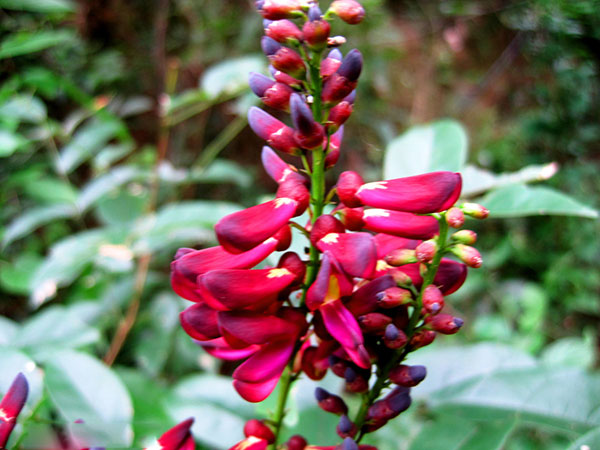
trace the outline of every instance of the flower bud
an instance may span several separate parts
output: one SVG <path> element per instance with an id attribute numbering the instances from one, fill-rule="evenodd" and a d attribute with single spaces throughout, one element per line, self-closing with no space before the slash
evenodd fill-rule
<path id="1" fill-rule="evenodd" d="M 336 395 L 330 393 L 326 390 L 318 386 L 315 390 L 315 396 L 317 400 L 319 407 L 325 411 L 328 412 L 339 415 L 347 414 L 348 410 L 347 406 L 342 398 Z"/>
<path id="2" fill-rule="evenodd" d="M 489 215 L 489 210 L 483 206 L 479 204 L 475 203 L 463 203 L 460 207 L 465 214 L 471 217 L 478 219 L 486 219 Z"/>
<path id="3" fill-rule="evenodd" d="M 346 369 L 344 373 L 344 378 L 346 382 L 346 388 L 349 392 L 358 393 L 362 393 L 367 391 L 369 387 L 368 384 L 368 380 L 370 373 L 363 371 L 358 371 L 349 366 Z"/>
<path id="4" fill-rule="evenodd" d="M 329 10 L 333 12 L 344 21 L 349 24 L 356 24 L 360 23 L 364 19 L 365 11 L 361 4 L 355 0 L 335 0 L 330 6 Z"/>
<path id="5" fill-rule="evenodd" d="M 461 244 L 471 245 L 475 244 L 477 239 L 477 235 L 474 231 L 470 230 L 461 230 L 452 234 L 451 237 L 453 240 Z"/>
<path id="6" fill-rule="evenodd" d="M 468 266 L 473 268 L 477 268 L 481 267 L 482 263 L 482 258 L 478 250 L 473 247 L 467 245 L 461 244 L 457 244 L 451 248 L 451 252 L 459 258 Z"/>
<path id="7" fill-rule="evenodd" d="M 317 51 L 322 50 L 327 45 L 327 41 L 330 33 L 330 24 L 326 21 L 322 19 L 321 12 L 317 5 L 312 5 L 309 10 L 309 21 L 305 22 L 302 30 L 305 41 L 310 49 Z"/>
<path id="8" fill-rule="evenodd" d="M 248 122 L 253 131 L 261 138 L 267 141 L 270 146 L 285 153 L 297 155 L 300 151 L 294 137 L 294 130 L 261 109 L 256 107 L 251 107 L 248 112 Z"/>
<path id="9" fill-rule="evenodd" d="M 288 86 L 282 83 L 276 82 L 261 74 L 250 72 L 249 84 L 252 91 L 259 97 L 260 97 L 264 104 L 273 108 L 285 111 L 289 110 L 289 100 L 293 90 Z"/>
<path id="10" fill-rule="evenodd" d="M 322 96 L 323 101 L 327 104 L 331 104 L 336 103 L 343 99 L 355 89 L 357 81 L 362 69 L 362 55 L 357 49 L 353 49 L 345 56 L 336 72 L 329 77 L 325 82 L 323 87 Z"/>
<path id="11" fill-rule="evenodd" d="M 273 235 L 273 238 L 277 240 L 278 242 L 276 249 L 276 251 L 284 251 L 288 249 L 291 243 L 292 236 L 291 233 L 291 228 L 288 226 L 283 226 L 277 233 Z"/>
<path id="12" fill-rule="evenodd" d="M 345 123 L 352 113 L 353 109 L 353 104 L 349 102 L 344 100 L 333 107 L 330 111 L 327 120 L 327 128 L 329 132 L 333 132 L 337 130 L 341 125 Z"/>
<path id="13" fill-rule="evenodd" d="M 294 134 L 294 139 L 299 146 L 306 149 L 314 149 L 322 144 L 324 137 L 324 131 L 322 126 L 314 120 L 311 110 L 299 94 L 293 93 L 290 98 L 290 108 L 292 121 L 296 130 Z"/>
<path id="14" fill-rule="evenodd" d="M 407 342 L 407 337 L 405 333 L 401 330 L 397 328 L 394 324 L 390 324 L 386 327 L 383 340 L 386 347 L 393 349 L 397 349 L 403 347 Z"/>
<path id="15" fill-rule="evenodd" d="M 340 419 L 336 428 L 336 431 L 339 436 L 343 438 L 353 438 L 356 434 L 358 430 L 355 424 L 350 420 L 346 414 L 343 414 Z"/>
<path id="16" fill-rule="evenodd" d="M 362 202 L 356 197 L 357 190 L 364 184 L 363 178 L 357 173 L 352 171 L 345 171 L 340 174 L 336 187 L 337 194 L 342 203 L 346 206 L 352 208 L 362 206 Z"/>
<path id="17" fill-rule="evenodd" d="M 431 316 L 427 317 L 425 321 L 433 330 L 439 332 L 443 334 L 456 334 L 465 322 L 461 319 L 448 314 L 438 314 L 440 315 Z"/>
<path id="18" fill-rule="evenodd" d="M 335 447 L 335 450 L 359 450 L 359 446 L 358 445 L 352 438 L 348 437 L 346 437 L 342 443 Z"/>
<path id="19" fill-rule="evenodd" d="M 415 333 L 411 339 L 410 344 L 411 348 L 414 350 L 421 348 L 430 344 L 435 340 L 436 334 L 433 330 L 423 330 Z"/>
<path id="20" fill-rule="evenodd" d="M 271 64 L 274 68 L 283 72 L 295 78 L 303 78 L 305 74 L 305 66 L 301 56 L 294 50 L 283 46 L 273 39 L 267 36 L 263 36 L 261 40 L 261 47 L 268 58 Z"/>
<path id="21" fill-rule="evenodd" d="M 384 258 L 386 262 L 392 266 L 399 266 L 418 262 L 415 250 L 407 249 L 396 249 L 391 252 Z"/>
<path id="22" fill-rule="evenodd" d="M 325 160 L 325 168 L 328 169 L 332 168 L 337 162 L 339 158 L 340 152 L 340 147 L 344 132 L 344 128 L 342 125 L 335 133 L 330 136 L 329 143 L 329 150 L 327 153 Z M 325 139 L 324 146 L 328 143 Z"/>
<path id="23" fill-rule="evenodd" d="M 410 291 L 399 287 L 392 287 L 385 290 L 382 294 L 378 302 L 378 306 L 385 309 L 390 309 L 399 306 L 408 304 L 412 302 L 412 295 Z"/>
<path id="24" fill-rule="evenodd" d="M 413 282 L 410 276 L 406 273 L 398 269 L 392 269 L 388 272 L 393 278 L 398 287 L 410 287 L 413 283 Z"/>
<path id="25" fill-rule="evenodd" d="M 335 73 L 341 64 L 343 57 L 342 53 L 337 49 L 332 49 L 329 53 L 321 62 L 320 69 L 320 74 L 324 79 Z"/>
<path id="26" fill-rule="evenodd" d="M 325 214 L 321 216 L 317 219 L 313 225 L 310 236 L 310 240 L 312 244 L 316 246 L 318 241 L 328 234 L 331 233 L 344 233 L 345 231 L 344 225 L 337 219 L 334 216 Z"/>
<path id="27" fill-rule="evenodd" d="M 421 382 L 426 376 L 427 372 L 425 366 L 419 365 L 412 366 L 406 365 L 399 365 L 391 370 L 389 376 L 389 380 L 396 384 L 407 387 L 411 387 L 415 386 Z"/>
<path id="28" fill-rule="evenodd" d="M 302 15 L 301 12 L 302 2 L 299 0 L 256 0 L 256 6 L 260 13 L 265 19 L 274 20 L 278 20 L 297 17 Z"/>
<path id="29" fill-rule="evenodd" d="M 261 421 L 256 419 L 252 419 L 247 421 L 244 427 L 244 435 L 247 437 L 254 436 L 265 440 L 269 443 L 273 443 L 275 441 L 275 437 L 271 429 Z"/>
<path id="30" fill-rule="evenodd" d="M 308 377 L 313 380 L 320 380 L 325 376 L 327 371 L 327 367 L 322 367 L 322 365 L 318 363 L 317 359 L 318 353 L 318 349 L 315 347 L 307 347 L 302 354 L 301 367 Z"/>
<path id="31" fill-rule="evenodd" d="M 384 330 L 392 321 L 390 317 L 384 314 L 375 312 L 359 316 L 357 319 L 362 331 L 367 333 L 374 332 L 379 332 Z"/>
<path id="32" fill-rule="evenodd" d="M 353 231 L 360 231 L 363 227 L 365 223 L 362 218 L 363 216 L 363 212 L 362 208 L 349 208 L 345 207 L 337 211 L 339 215 L 340 219 L 344 225 L 346 229 Z"/>
<path id="33" fill-rule="evenodd" d="M 20 413 L 27 399 L 29 391 L 29 386 L 26 377 L 20 372 L 15 378 L 3 397 L 0 402 L 0 448 L 4 448 L 11 434 L 16 423 L 16 420 Z"/>
<path id="34" fill-rule="evenodd" d="M 456 207 L 452 207 L 447 211 L 446 216 L 446 221 L 448 225 L 454 228 L 459 228 L 463 226 L 464 222 L 464 214 L 461 209 Z"/>
<path id="35" fill-rule="evenodd" d="M 289 20 L 283 19 L 285 20 L 278 20 L 270 22 L 265 28 L 265 34 L 270 38 L 282 44 L 298 44 L 302 39 L 302 32 L 294 23 Z"/>
<path id="36" fill-rule="evenodd" d="M 334 374 L 339 377 L 344 378 L 346 371 L 350 364 L 349 362 L 334 355 L 331 355 L 329 359 L 331 369 Z"/>
<path id="37" fill-rule="evenodd" d="M 276 195 L 277 198 L 290 198 L 294 200 L 298 203 L 294 216 L 295 217 L 301 215 L 308 207 L 310 199 L 310 193 L 304 183 L 294 179 L 288 179 L 280 184 L 277 190 Z"/>
<path id="38" fill-rule="evenodd" d="M 287 450 L 304 450 L 304 449 L 308 444 L 307 442 L 302 436 L 298 435 L 294 435 L 287 441 L 286 446 Z"/>
<path id="39" fill-rule="evenodd" d="M 295 89 L 300 89 L 302 86 L 302 82 L 299 80 L 281 71 L 276 69 L 271 65 L 269 67 L 269 71 L 273 77 L 276 81 L 282 83 L 291 87 Z"/>
<path id="40" fill-rule="evenodd" d="M 441 311 L 444 306 L 444 300 L 443 295 L 441 291 L 436 285 L 430 285 L 425 288 L 423 295 L 423 306 L 429 314 L 436 314 Z"/>
<path id="41" fill-rule="evenodd" d="M 422 263 L 430 263 L 433 259 L 437 251 L 437 244 L 435 240 L 428 240 L 424 241 L 417 246 L 415 250 L 415 255 L 418 261 Z"/>
<path id="42" fill-rule="evenodd" d="M 290 251 L 283 254 L 279 260 L 277 267 L 286 269 L 297 276 L 291 286 L 296 286 L 302 283 L 304 279 L 306 271 L 306 265 L 295 252 Z"/>

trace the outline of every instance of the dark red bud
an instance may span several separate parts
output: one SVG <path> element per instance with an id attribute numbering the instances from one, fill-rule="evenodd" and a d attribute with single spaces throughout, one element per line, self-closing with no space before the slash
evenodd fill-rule
<path id="1" fill-rule="evenodd" d="M 298 204 L 294 216 L 299 216 L 307 209 L 310 201 L 310 193 L 304 183 L 294 179 L 288 179 L 280 184 L 276 193 L 276 198 L 290 198 L 298 202 Z"/>
<path id="2" fill-rule="evenodd" d="M 483 206 L 479 204 L 475 203 L 463 203 L 460 207 L 465 214 L 477 219 L 486 219 L 489 215 L 489 210 Z"/>
<path id="3" fill-rule="evenodd" d="M 443 334 L 454 334 L 458 332 L 464 323 L 464 321 L 460 318 L 458 318 L 448 314 L 439 314 L 434 316 L 430 316 L 426 319 L 426 323 L 435 331 L 439 332 Z"/>
<path id="4" fill-rule="evenodd" d="M 309 347 L 302 353 L 301 367 L 308 377 L 313 380 L 320 380 L 325 376 L 327 371 L 327 367 L 321 367 L 317 360 L 318 358 L 318 349 L 315 347 Z"/>
<path id="5" fill-rule="evenodd" d="M 424 330 L 419 332 L 415 333 L 411 339 L 410 344 L 413 349 L 421 348 L 430 344 L 435 340 L 436 334 L 433 330 Z"/>
<path id="6" fill-rule="evenodd" d="M 451 238 L 456 242 L 467 245 L 471 245 L 475 244 L 477 239 L 477 235 L 474 231 L 470 230 L 462 230 L 452 233 Z"/>
<path id="7" fill-rule="evenodd" d="M 3 397 L 0 402 L 0 448 L 4 448 L 11 434 L 16 423 L 16 420 L 22 409 L 26 401 L 29 391 L 29 386 L 26 377 L 20 372 L 15 378 Z"/>
<path id="8" fill-rule="evenodd" d="M 273 443 L 275 440 L 275 436 L 271 429 L 261 421 L 256 419 L 252 419 L 247 421 L 244 427 L 244 435 L 247 437 L 254 436 L 265 440 L 269 443 Z"/>
<path id="9" fill-rule="evenodd" d="M 355 370 L 351 367 L 347 367 L 344 373 L 344 377 L 346 381 L 346 388 L 349 392 L 358 393 L 362 393 L 368 391 L 369 387 L 368 382 L 368 374 L 363 371 L 359 372 Z"/>
<path id="10" fill-rule="evenodd" d="M 344 127 L 342 125 L 335 133 L 330 136 L 329 143 L 329 150 L 327 153 L 325 160 L 325 165 L 326 169 L 330 169 L 336 164 L 339 158 L 340 154 L 340 150 L 341 142 L 343 138 L 344 131 Z M 324 148 L 327 143 L 325 139 L 324 144 Z"/>
<path id="11" fill-rule="evenodd" d="M 392 319 L 388 316 L 384 314 L 378 313 L 369 313 L 358 317 L 358 322 L 360 326 L 363 331 L 368 333 L 373 332 L 383 331 L 388 325 L 392 323 Z"/>
<path id="12" fill-rule="evenodd" d="M 299 53 L 287 47 L 282 47 L 274 54 L 267 57 L 274 68 L 287 74 L 297 79 L 299 78 L 303 78 L 306 70 L 304 62 Z"/>
<path id="13" fill-rule="evenodd" d="M 271 22 L 265 27 L 265 34 L 270 38 L 282 44 L 296 44 L 302 40 L 302 32 L 294 23 L 289 20 L 284 19 Z"/>
<path id="14" fill-rule="evenodd" d="M 392 266 L 399 266 L 418 262 L 415 250 L 407 249 L 396 249 L 389 253 L 385 258 L 385 262 Z"/>
<path id="15" fill-rule="evenodd" d="M 335 73 L 341 64 L 343 57 L 342 53 L 338 49 L 334 49 L 329 52 L 326 58 L 322 60 L 320 68 L 320 73 L 323 78 L 326 78 Z"/>
<path id="16" fill-rule="evenodd" d="M 457 244 L 451 248 L 452 253 L 459 258 L 468 266 L 473 268 L 477 268 L 481 267 L 482 263 L 482 258 L 478 250 L 473 247 L 467 245 L 461 244 Z"/>
<path id="17" fill-rule="evenodd" d="M 425 288 L 423 295 L 423 306 L 428 313 L 433 314 L 437 314 L 443 309 L 444 305 L 444 299 L 443 295 L 441 291 L 436 285 L 430 285 Z"/>
<path id="18" fill-rule="evenodd" d="M 306 265 L 295 252 L 285 252 L 281 257 L 278 263 L 278 268 L 284 268 L 288 270 L 296 275 L 296 279 L 292 284 L 292 286 L 299 284 L 303 282 L 306 271 Z"/>
<path id="19" fill-rule="evenodd" d="M 331 4 L 330 9 L 344 21 L 349 24 L 356 24 L 360 23 L 363 19 L 365 14 L 365 10 L 359 2 L 355 0 L 336 0 Z"/>
<path id="20" fill-rule="evenodd" d="M 340 437 L 345 438 L 349 437 L 352 438 L 356 435 L 357 431 L 358 431 L 356 425 L 350 420 L 346 414 L 343 414 L 340 419 L 336 428 L 337 433 Z"/>
<path id="21" fill-rule="evenodd" d="M 349 208 L 345 207 L 338 211 L 339 216 L 346 229 L 353 231 L 360 231 L 365 224 L 364 220 L 362 219 L 363 215 L 363 208 Z"/>
<path id="22" fill-rule="evenodd" d="M 344 233 L 345 229 L 343 223 L 333 216 L 325 214 L 321 216 L 317 219 L 313 225 L 310 235 L 310 241 L 315 247 L 317 242 L 325 236 L 330 233 Z"/>
<path id="23" fill-rule="evenodd" d="M 385 309 L 394 308 L 398 306 L 405 305 L 412 302 L 412 295 L 409 290 L 398 287 L 393 287 L 385 290 L 382 294 L 378 301 L 378 306 Z"/>
<path id="24" fill-rule="evenodd" d="M 454 228 L 459 228 L 463 226 L 464 222 L 464 214 L 461 209 L 456 207 L 452 207 L 447 211 L 446 216 L 446 221 L 448 225 Z"/>
<path id="25" fill-rule="evenodd" d="M 333 373 L 339 377 L 344 378 L 345 376 L 346 370 L 349 366 L 350 363 L 347 361 L 332 355 L 329 359 L 331 369 Z"/>
<path id="26" fill-rule="evenodd" d="M 428 240 L 420 243 L 415 249 L 415 255 L 418 262 L 426 263 L 430 263 L 433 259 L 438 250 L 437 244 L 435 240 Z"/>
<path id="27" fill-rule="evenodd" d="M 390 381 L 396 384 L 407 387 L 411 387 L 415 386 L 421 382 L 426 376 L 427 372 L 425 366 L 417 365 L 413 366 L 405 365 L 399 365 L 391 370 L 389 376 Z"/>
<path id="28" fill-rule="evenodd" d="M 304 450 L 304 448 L 308 445 L 307 441 L 301 436 L 299 435 L 295 435 L 293 436 L 286 442 L 287 450 Z"/>
<path id="29" fill-rule="evenodd" d="M 293 124 L 296 130 L 294 136 L 299 146 L 308 149 L 312 149 L 322 145 L 324 137 L 324 132 L 323 127 L 314 120 L 311 110 L 299 94 L 292 94 L 290 98 L 290 110 Z"/>
<path id="30" fill-rule="evenodd" d="M 392 269 L 388 272 L 393 278 L 396 283 L 399 287 L 408 287 L 412 285 L 413 284 L 412 280 L 410 276 L 404 272 L 398 269 Z"/>
<path id="31" fill-rule="evenodd" d="M 319 407 L 325 411 L 328 412 L 339 415 L 347 414 L 348 410 L 347 406 L 342 398 L 336 395 L 330 393 L 326 390 L 322 388 L 318 387 L 315 390 L 315 396 L 317 400 Z"/>
<path id="32" fill-rule="evenodd" d="M 345 123 L 352 113 L 353 109 L 353 104 L 347 101 L 343 101 L 331 108 L 327 121 L 327 129 L 331 132 L 336 131 L 341 125 Z"/>
<path id="33" fill-rule="evenodd" d="M 340 174 L 336 187 L 337 194 L 341 201 L 344 205 L 351 208 L 363 206 L 361 201 L 356 196 L 357 191 L 364 183 L 362 178 L 358 173 L 351 171 L 345 171 Z"/>
<path id="34" fill-rule="evenodd" d="M 396 349 L 403 347 L 407 341 L 407 337 L 405 333 L 401 330 L 397 328 L 394 324 L 390 324 L 386 327 L 383 340 L 385 345 L 389 348 Z"/>
<path id="35" fill-rule="evenodd" d="M 305 41 L 312 50 L 322 50 L 327 44 L 327 40 L 330 33 L 330 24 L 324 20 L 319 19 L 305 22 L 302 31 Z"/>
<path id="36" fill-rule="evenodd" d="M 356 88 L 357 82 L 355 81 L 351 81 L 339 74 L 339 72 L 335 72 L 330 76 L 325 81 L 322 93 L 322 100 L 327 105 L 331 105 L 340 101 Z"/>

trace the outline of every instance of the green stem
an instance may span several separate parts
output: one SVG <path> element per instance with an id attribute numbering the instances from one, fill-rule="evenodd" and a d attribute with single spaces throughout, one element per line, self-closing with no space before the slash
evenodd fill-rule
<path id="1" fill-rule="evenodd" d="M 285 415 L 285 408 L 290 389 L 296 378 L 291 371 L 291 366 L 293 363 L 293 357 L 289 364 L 285 369 L 280 379 L 280 390 L 276 410 L 273 419 L 273 424 L 275 437 L 275 441 L 269 447 L 269 449 L 276 449 L 278 440 Z"/>

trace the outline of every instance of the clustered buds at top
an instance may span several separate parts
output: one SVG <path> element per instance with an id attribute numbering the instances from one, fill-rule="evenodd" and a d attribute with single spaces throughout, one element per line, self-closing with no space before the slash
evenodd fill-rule
<path id="1" fill-rule="evenodd" d="M 281 20 L 269 21 L 265 24 L 265 34 L 270 38 L 282 44 L 296 44 L 303 39 L 302 32 L 294 23 L 286 19 Z"/>
<path id="2" fill-rule="evenodd" d="M 322 15 L 318 6 L 314 5 L 309 8 L 308 16 L 309 20 L 304 25 L 302 29 L 304 40 L 310 49 L 315 50 L 321 50 L 327 45 L 327 41 L 330 33 L 330 26 L 328 22 L 322 19 Z"/>
<path id="3" fill-rule="evenodd" d="M 353 49 L 344 57 L 340 65 L 335 72 L 328 77 L 324 84 L 322 94 L 322 99 L 325 104 L 333 104 L 339 102 L 352 92 L 355 88 L 362 69 L 363 60 L 362 55 L 359 50 Z"/>
<path id="4" fill-rule="evenodd" d="M 19 373 L 16 377 L 0 402 L 0 448 L 4 448 L 16 424 L 16 420 L 22 409 L 28 396 L 29 388 L 27 380 L 23 374 Z"/>
<path id="5" fill-rule="evenodd" d="M 299 94 L 292 94 L 290 101 L 291 118 L 295 128 L 294 138 L 299 147 L 307 149 L 313 149 L 322 145 L 324 137 L 324 131 L 322 126 L 314 120 L 312 113 L 308 106 Z"/>
<path id="6" fill-rule="evenodd" d="M 336 0 L 330 5 L 330 10 L 337 15 L 344 21 L 350 24 L 356 24 L 360 23 L 363 19 L 365 14 L 365 10 L 359 2 L 355 0 Z"/>
<path id="7" fill-rule="evenodd" d="M 265 19 L 273 20 L 277 20 L 297 17 L 303 13 L 301 13 L 302 7 L 302 2 L 299 0 L 256 0 L 256 6 L 258 10 Z"/>
<path id="8" fill-rule="evenodd" d="M 483 206 L 479 204 L 475 203 L 463 203 L 460 207 L 464 214 L 477 219 L 486 219 L 489 215 L 489 210 Z"/>

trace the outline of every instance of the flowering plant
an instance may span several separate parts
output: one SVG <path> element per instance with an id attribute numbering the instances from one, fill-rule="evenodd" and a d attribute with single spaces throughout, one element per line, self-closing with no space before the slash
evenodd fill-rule
<path id="1" fill-rule="evenodd" d="M 456 334 L 464 321 L 443 312 L 445 296 L 459 289 L 466 277 L 468 267 L 480 267 L 482 258 L 473 246 L 477 235 L 469 230 L 449 231 L 463 227 L 465 214 L 480 219 L 487 217 L 486 208 L 469 202 L 456 206 L 461 190 L 461 175 L 453 172 L 435 172 L 404 178 L 366 183 L 357 172 L 342 172 L 333 188 L 326 190 L 326 175 L 339 158 L 345 123 L 353 111 L 356 87 L 362 68 L 362 56 L 356 48 L 343 55 L 338 48 L 346 42 L 343 36 L 330 36 L 331 23 L 336 16 L 349 24 L 360 24 L 366 11 L 354 0 L 334 0 L 323 15 L 316 1 L 266 0 L 255 3 L 264 20 L 263 51 L 269 60 L 271 77 L 251 72 L 250 87 L 268 108 L 291 113 L 291 127 L 257 106 L 250 109 L 247 117 L 252 130 L 269 144 L 262 149 L 263 167 L 278 185 L 275 199 L 226 216 L 215 225 L 219 246 L 198 250 L 180 248 L 172 264 L 172 288 L 182 297 L 195 303 L 180 314 L 182 328 L 212 356 L 225 360 L 244 360 L 233 373 L 233 386 L 248 402 L 261 402 L 280 384 L 277 408 L 268 420 L 251 419 L 244 428 L 246 439 L 231 448 L 242 449 L 277 448 L 291 385 L 302 375 L 320 381 L 329 369 L 344 380 L 348 392 L 362 395 L 359 409 L 351 412 L 342 398 L 319 387 L 314 394 L 321 409 L 340 416 L 337 430 L 343 450 L 369 447 L 359 444 L 365 435 L 378 429 L 411 406 L 410 389 L 425 378 L 426 367 L 404 364 L 408 354 L 433 342 L 437 334 Z M 276 267 L 253 268 L 275 251 L 284 251 L 290 246 L 292 226 L 308 239 L 306 256 L 289 251 L 282 254 Z M 290 450 L 313 448 L 299 434 L 283 445 Z M 286 162 L 275 151 L 297 158 L 298 166 Z M 307 210 L 310 218 L 307 224 L 293 221 Z M 453 254 L 459 261 L 445 257 Z"/>

